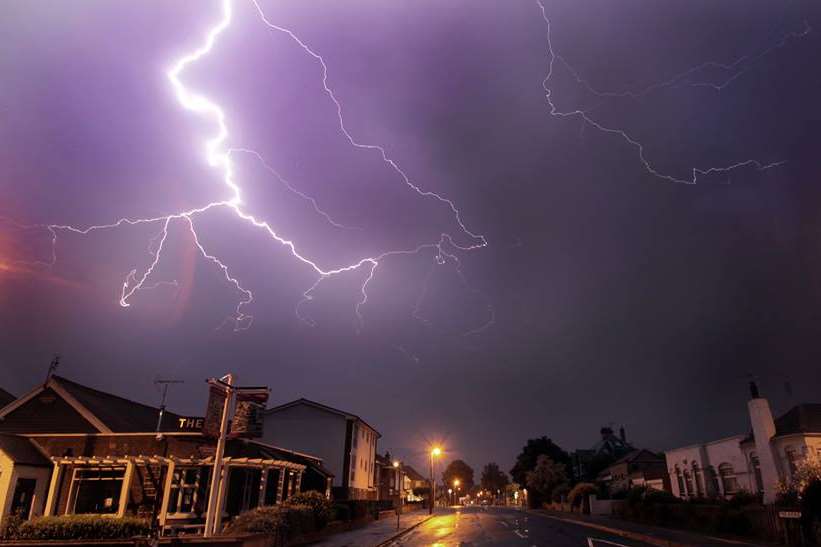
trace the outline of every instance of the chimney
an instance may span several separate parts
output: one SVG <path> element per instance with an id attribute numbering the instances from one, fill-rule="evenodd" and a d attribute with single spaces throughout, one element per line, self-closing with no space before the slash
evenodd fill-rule
<path id="1" fill-rule="evenodd" d="M 756 450 L 759 460 L 764 492 L 764 504 L 771 504 L 775 502 L 777 484 L 779 480 L 775 459 L 770 442 L 776 431 L 773 417 L 768 400 L 760 396 L 757 386 L 754 381 L 750 381 L 750 390 L 752 398 L 748 403 L 748 410 L 754 437 Z"/>
<path id="2" fill-rule="evenodd" d="M 749 383 L 749 387 L 752 400 L 761 398 L 760 395 L 758 387 L 755 381 L 751 380 Z"/>
<path id="3" fill-rule="evenodd" d="M 622 443 L 626 444 L 626 435 L 624 426 L 622 425 L 620 428 L 619 432 Z"/>

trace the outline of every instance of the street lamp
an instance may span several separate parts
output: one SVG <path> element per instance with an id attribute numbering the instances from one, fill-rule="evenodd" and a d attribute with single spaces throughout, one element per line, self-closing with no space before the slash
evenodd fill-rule
<path id="1" fill-rule="evenodd" d="M 434 457 L 438 457 L 442 455 L 442 450 L 439 446 L 434 446 L 430 451 L 430 497 L 429 514 L 433 515 L 433 506 L 435 502 L 435 486 L 433 468 L 433 463 Z"/>

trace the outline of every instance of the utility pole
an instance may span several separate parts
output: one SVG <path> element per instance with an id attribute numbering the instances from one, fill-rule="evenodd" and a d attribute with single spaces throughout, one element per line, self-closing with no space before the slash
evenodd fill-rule
<path id="1" fill-rule="evenodd" d="M 55 354 L 50 364 L 47 372 L 47 376 L 44 384 L 48 382 L 54 373 L 57 369 L 60 363 L 60 354 Z"/>
<path id="2" fill-rule="evenodd" d="M 166 406 L 168 388 L 170 384 L 178 384 L 185 383 L 181 380 L 165 379 L 159 379 L 159 378 L 154 381 L 155 385 L 162 385 L 162 390 L 161 403 L 159 409 L 158 419 L 156 427 L 156 434 L 159 436 L 161 432 L 162 420 L 165 412 Z"/>

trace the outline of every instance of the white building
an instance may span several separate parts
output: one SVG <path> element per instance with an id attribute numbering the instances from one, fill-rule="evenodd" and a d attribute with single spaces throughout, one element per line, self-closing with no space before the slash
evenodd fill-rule
<path id="1" fill-rule="evenodd" d="M 764 503 L 774 503 L 776 495 L 778 481 L 788 480 L 795 471 L 797 464 L 805 458 L 821 458 L 821 404 L 800 404 L 774 420 L 768 401 L 760 396 L 756 384 L 751 384 L 751 400 L 747 403 L 752 431 L 747 435 L 739 435 L 702 444 L 693 445 L 666 451 L 665 455 L 673 494 L 682 498 L 695 497 L 729 497 L 742 490 L 753 493 L 763 493 Z"/>
<path id="2" fill-rule="evenodd" d="M 381 434 L 356 415 L 302 398 L 267 410 L 264 414 L 262 441 L 315 455 L 321 458 L 324 466 L 334 474 L 333 491 L 337 499 L 377 499 L 378 489 L 375 483 L 375 466 L 377 442 Z"/>

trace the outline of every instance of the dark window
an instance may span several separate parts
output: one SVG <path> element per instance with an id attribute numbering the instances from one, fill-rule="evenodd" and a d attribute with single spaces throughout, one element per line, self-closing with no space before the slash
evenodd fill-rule
<path id="1" fill-rule="evenodd" d="M 18 478 L 15 488 L 10 513 L 12 515 L 18 515 L 23 519 L 29 518 L 36 485 L 36 479 L 28 478 Z"/>
<path id="2" fill-rule="evenodd" d="M 725 495 L 733 494 L 739 490 L 738 482 L 732 465 L 727 463 L 719 465 L 719 473 L 723 489 Z"/>
<path id="3" fill-rule="evenodd" d="M 174 470 L 169 498 L 168 513 L 203 513 L 207 499 L 210 468 L 204 467 L 179 467 Z"/>
<path id="4" fill-rule="evenodd" d="M 279 481 L 282 472 L 278 469 L 272 469 L 268 471 L 268 475 L 266 483 L 266 487 L 264 495 L 264 505 L 268 506 L 277 504 L 277 493 Z"/>
<path id="5" fill-rule="evenodd" d="M 108 514 L 117 513 L 125 470 L 123 467 L 96 467 L 94 468 L 76 468 L 72 482 L 73 514 Z"/>

